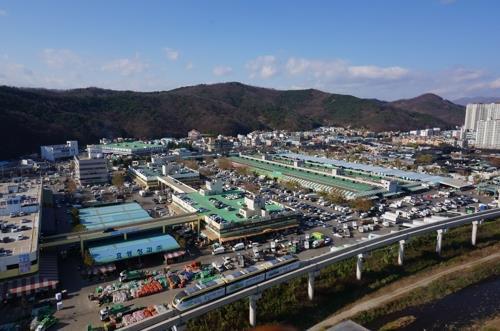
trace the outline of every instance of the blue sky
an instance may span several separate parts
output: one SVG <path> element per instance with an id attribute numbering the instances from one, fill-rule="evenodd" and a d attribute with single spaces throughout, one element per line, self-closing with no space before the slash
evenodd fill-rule
<path id="1" fill-rule="evenodd" d="M 282 89 L 316 88 L 327 91 L 390 100 L 414 96 L 427 92 L 434 92 L 451 99 L 467 96 L 500 96 L 500 0 L 473 0 L 357 1 L 287 1 L 283 0 L 219 1 L 0 1 L 0 84 L 63 89 L 92 86 L 145 91 L 164 90 L 192 84 L 237 81 L 254 85 Z"/>

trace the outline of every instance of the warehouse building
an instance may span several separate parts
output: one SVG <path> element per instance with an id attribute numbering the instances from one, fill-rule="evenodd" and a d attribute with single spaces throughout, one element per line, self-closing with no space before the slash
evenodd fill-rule
<path id="1" fill-rule="evenodd" d="M 168 149 L 166 145 L 159 144 L 153 143 L 149 143 L 141 141 L 124 141 L 122 142 L 111 143 L 105 144 L 87 145 L 87 150 L 89 158 L 101 158 L 107 155 L 149 155 L 159 153 L 165 153 Z"/>
<path id="2" fill-rule="evenodd" d="M 379 196 L 387 197 L 410 192 L 426 191 L 429 187 L 442 185 L 455 188 L 464 189 L 470 187 L 469 183 L 446 177 L 382 167 L 365 164 L 292 153 L 281 153 L 279 154 L 253 155 L 240 155 L 230 159 L 237 165 L 248 166 L 260 173 L 285 181 L 296 181 L 301 185 L 319 192 L 332 192 L 341 194 L 348 199 L 363 198 L 375 198 Z"/>
<path id="3" fill-rule="evenodd" d="M 172 236 L 168 235 L 157 235 L 139 239 L 122 241 L 116 243 L 99 246 L 89 247 L 89 253 L 95 264 L 103 264 L 116 262 L 122 260 L 144 256 L 154 254 L 161 254 L 178 250 L 180 246 Z"/>
<path id="4" fill-rule="evenodd" d="M 130 202 L 132 203 L 115 204 L 97 207 L 83 208 L 79 210 L 79 214 L 80 224 L 84 225 L 86 229 L 91 230 L 105 229 L 117 226 L 127 225 L 153 219 L 137 202 Z"/>

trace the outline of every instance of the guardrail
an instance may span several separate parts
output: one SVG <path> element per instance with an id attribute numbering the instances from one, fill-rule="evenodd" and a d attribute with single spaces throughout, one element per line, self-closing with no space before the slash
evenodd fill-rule
<path id="1" fill-rule="evenodd" d="M 267 289 L 293 279 L 307 275 L 312 272 L 316 272 L 334 263 L 356 256 L 360 254 L 393 244 L 402 240 L 406 240 L 411 237 L 434 231 L 456 227 L 475 221 L 495 218 L 500 217 L 500 208 L 495 209 L 468 215 L 463 215 L 452 218 L 423 225 L 419 227 L 415 228 L 406 229 L 361 242 L 343 249 L 326 253 L 302 262 L 302 267 L 288 273 L 252 286 L 214 301 L 181 313 L 172 310 L 145 320 L 140 323 L 134 324 L 122 329 L 124 331 L 137 331 L 141 330 L 154 331 L 163 331 L 171 327 L 181 325 L 212 310 L 253 295 L 259 294 Z"/>

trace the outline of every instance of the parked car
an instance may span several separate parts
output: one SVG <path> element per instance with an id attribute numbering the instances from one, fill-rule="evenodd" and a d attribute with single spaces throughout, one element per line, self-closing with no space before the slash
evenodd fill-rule
<path id="1" fill-rule="evenodd" d="M 243 250 L 245 247 L 244 243 L 238 243 L 234 245 L 232 249 L 234 251 Z"/>

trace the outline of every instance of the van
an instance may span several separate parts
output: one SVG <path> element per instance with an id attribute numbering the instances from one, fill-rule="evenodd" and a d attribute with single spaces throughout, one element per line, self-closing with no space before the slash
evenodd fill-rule
<path id="1" fill-rule="evenodd" d="M 212 255 L 222 254 L 225 253 L 225 248 L 223 246 L 219 246 L 219 247 L 214 248 L 212 252 Z"/>
<path id="2" fill-rule="evenodd" d="M 244 243 L 238 243 L 234 245 L 232 249 L 233 249 L 233 251 L 243 250 L 245 247 Z"/>

